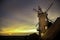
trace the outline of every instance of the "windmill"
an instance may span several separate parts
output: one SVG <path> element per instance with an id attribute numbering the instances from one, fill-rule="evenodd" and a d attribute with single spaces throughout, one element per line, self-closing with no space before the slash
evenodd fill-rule
<path id="1" fill-rule="evenodd" d="M 34 9 L 32 9 L 38 13 L 39 23 L 39 27 L 37 28 L 39 28 L 38 32 L 39 30 L 39 36 L 42 37 L 48 28 L 48 24 L 49 20 L 47 16 L 49 15 L 47 13 L 52 6 L 55 0 L 53 0 L 53 1 L 50 5 L 45 12 L 43 12 L 41 7 L 39 6 L 38 5 L 38 10 Z M 51 21 L 51 20 L 50 19 L 50 21 Z"/>

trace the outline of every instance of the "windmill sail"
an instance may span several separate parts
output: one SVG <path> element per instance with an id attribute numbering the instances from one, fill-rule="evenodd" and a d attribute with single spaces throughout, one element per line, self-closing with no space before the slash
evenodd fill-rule
<path id="1" fill-rule="evenodd" d="M 49 7 L 45 12 L 49 12 L 47 11 L 51 8 L 55 0 L 53 0 L 53 2 L 51 3 Z"/>

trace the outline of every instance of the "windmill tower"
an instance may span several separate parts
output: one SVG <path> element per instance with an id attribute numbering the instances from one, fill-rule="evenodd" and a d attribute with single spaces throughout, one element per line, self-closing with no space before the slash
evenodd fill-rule
<path id="1" fill-rule="evenodd" d="M 39 31 L 38 29 L 39 33 L 39 36 L 42 37 L 44 36 L 44 34 L 48 28 L 48 22 L 49 20 L 47 16 L 49 15 L 47 13 L 48 11 L 51 7 L 53 4 L 55 0 L 53 0 L 53 1 L 44 13 L 39 5 L 38 8 L 38 9 L 39 10 L 33 9 L 34 10 L 38 13 L 39 23 Z"/>

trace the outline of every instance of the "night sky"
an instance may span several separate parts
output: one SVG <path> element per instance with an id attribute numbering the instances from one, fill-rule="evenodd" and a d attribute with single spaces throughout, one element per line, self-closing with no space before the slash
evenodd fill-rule
<path id="1" fill-rule="evenodd" d="M 11 33 L 9 34 L 14 33 L 29 33 L 27 34 L 32 33 L 36 33 L 37 32 L 37 28 L 36 25 L 38 22 L 37 12 L 34 11 L 33 8 L 37 9 L 37 8 L 39 4 L 42 9 L 44 13 L 44 11 L 46 11 L 49 6 L 52 2 L 54 0 L 1 0 L 0 3 L 0 33 L 8 33 L 6 34 Z M 59 18 L 60 14 L 60 0 L 55 0 L 54 4 L 53 5 L 49 10 L 47 13 L 48 13 L 48 18 L 53 21 L 55 21 L 58 16 Z"/>

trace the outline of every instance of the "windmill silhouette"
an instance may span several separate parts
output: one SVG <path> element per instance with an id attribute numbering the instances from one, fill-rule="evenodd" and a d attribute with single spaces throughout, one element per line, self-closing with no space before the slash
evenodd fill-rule
<path id="1" fill-rule="evenodd" d="M 39 30 L 39 36 L 42 37 L 48 28 L 48 22 L 51 21 L 47 16 L 49 15 L 47 13 L 52 6 L 55 0 L 53 0 L 53 1 L 50 5 L 45 12 L 43 12 L 41 7 L 39 6 L 38 5 L 38 10 L 37 10 L 33 8 L 33 10 L 37 12 L 38 13 L 39 23 L 38 22 L 39 26 L 38 29 L 39 27 L 38 32 Z"/>

